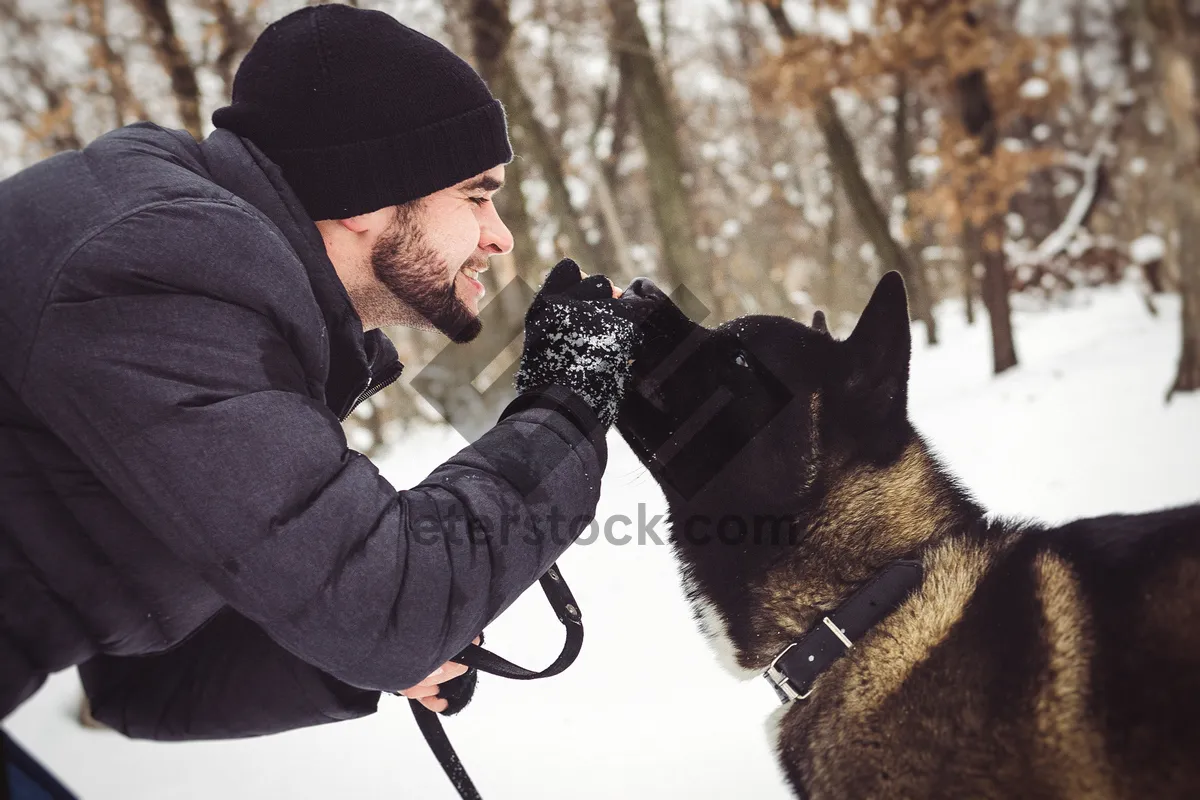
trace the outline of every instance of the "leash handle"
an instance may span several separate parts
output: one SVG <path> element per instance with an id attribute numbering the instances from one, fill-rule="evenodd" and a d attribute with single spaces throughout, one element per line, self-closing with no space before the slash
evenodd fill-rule
<path id="1" fill-rule="evenodd" d="M 560 621 L 566 629 L 566 640 L 558 657 L 546 669 L 535 671 L 519 666 L 480 646 L 471 644 L 451 660 L 486 673 L 517 680 L 531 680 L 558 675 L 574 662 L 582 648 L 583 632 L 580 609 L 556 565 L 552 565 L 539 581 L 546 596 Z"/>
<path id="2" fill-rule="evenodd" d="M 566 639 L 559 655 L 552 664 L 540 671 L 533 671 L 519 666 L 477 645 L 471 644 L 450 661 L 475 668 L 482 672 L 519 680 L 530 680 L 558 675 L 575 661 L 582 647 L 583 633 L 580 610 L 556 563 L 552 565 L 538 581 L 556 614 L 566 629 Z M 462 800 L 483 800 L 445 733 L 439 714 L 428 709 L 416 700 L 410 700 L 410 707 L 418 726 L 431 750 Z"/>

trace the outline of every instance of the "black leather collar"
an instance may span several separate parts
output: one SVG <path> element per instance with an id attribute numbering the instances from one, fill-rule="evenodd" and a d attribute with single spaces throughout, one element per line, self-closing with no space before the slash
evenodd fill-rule
<path id="1" fill-rule="evenodd" d="M 824 617 L 801 638 L 784 649 L 763 674 L 772 685 L 783 703 L 807 698 L 817 677 L 875 625 L 898 607 L 923 578 L 923 566 L 916 561 L 896 561 L 882 571 L 834 612 Z"/>

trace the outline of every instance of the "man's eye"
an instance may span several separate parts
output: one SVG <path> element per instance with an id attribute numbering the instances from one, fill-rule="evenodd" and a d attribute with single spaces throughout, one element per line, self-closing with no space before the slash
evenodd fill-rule
<path id="1" fill-rule="evenodd" d="M 468 198 L 470 201 L 478 206 L 485 206 L 489 201 L 491 199 L 485 196 L 479 197 L 470 197 Z"/>

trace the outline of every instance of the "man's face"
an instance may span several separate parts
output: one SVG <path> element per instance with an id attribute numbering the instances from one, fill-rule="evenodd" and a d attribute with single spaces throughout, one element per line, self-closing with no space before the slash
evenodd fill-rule
<path id="1" fill-rule="evenodd" d="M 366 330 L 393 324 L 441 331 L 456 342 L 473 340 L 482 328 L 477 315 L 484 288 L 476 276 L 487 269 L 489 256 L 511 252 L 513 238 L 495 210 L 492 198 L 504 182 L 504 166 L 498 166 L 461 183 L 400 207 L 391 207 L 350 219 L 318 221 L 328 253 Z"/>

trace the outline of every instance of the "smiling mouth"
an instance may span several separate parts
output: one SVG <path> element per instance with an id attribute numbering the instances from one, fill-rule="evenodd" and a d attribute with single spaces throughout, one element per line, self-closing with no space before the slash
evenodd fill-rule
<path id="1" fill-rule="evenodd" d="M 480 267 L 463 267 L 461 271 L 468 277 L 474 280 L 478 281 L 479 275 L 485 272 L 490 268 L 487 264 Z"/>

